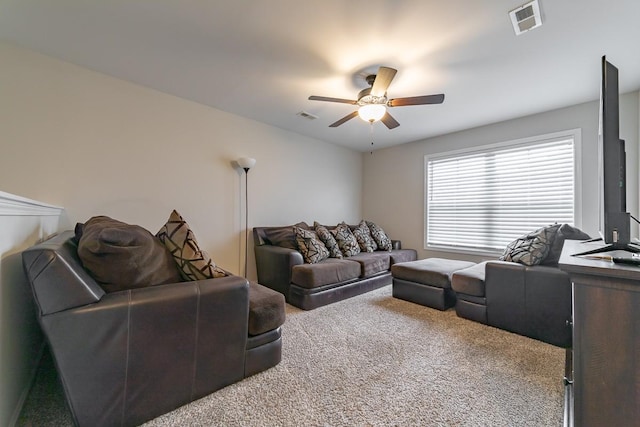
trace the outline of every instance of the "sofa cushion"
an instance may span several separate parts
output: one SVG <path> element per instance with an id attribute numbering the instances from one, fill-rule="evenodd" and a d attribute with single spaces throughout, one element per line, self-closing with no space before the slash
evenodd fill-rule
<path id="1" fill-rule="evenodd" d="M 84 267 L 106 292 L 112 292 L 169 283 L 181 282 L 180 274 L 171 255 L 160 241 L 144 228 L 136 225 L 130 225 L 105 216 L 99 216 L 89 219 L 83 226 L 78 228 L 81 232 L 78 245 L 78 255 Z"/>
<path id="2" fill-rule="evenodd" d="M 485 267 L 487 262 L 485 261 L 464 269 L 454 272 L 451 279 L 451 287 L 455 292 L 480 297 L 485 297 Z"/>
<path id="3" fill-rule="evenodd" d="M 510 243 L 506 248 L 503 254 L 498 260 L 516 262 L 529 266 L 540 264 L 549 252 L 552 246 L 558 230 L 561 224 L 555 224 L 550 226 L 540 228 L 531 233 L 522 236 Z"/>
<path id="4" fill-rule="evenodd" d="M 278 246 L 287 248 L 297 250 L 297 243 L 293 227 L 298 227 L 309 231 L 310 227 L 304 222 L 300 222 L 292 226 L 272 227 L 266 227 L 263 229 L 265 237 L 268 243 L 274 246 Z"/>
<path id="5" fill-rule="evenodd" d="M 324 244 L 329 251 L 329 256 L 333 258 L 343 258 L 342 253 L 335 238 L 327 228 L 317 222 L 314 222 L 314 226 L 316 233 L 320 239 Z"/>
<path id="6" fill-rule="evenodd" d="M 225 271 L 216 266 L 216 265 L 207 253 L 200 248 L 194 234 L 187 223 L 176 210 L 173 210 L 166 224 L 158 231 L 157 236 L 169 251 L 173 257 L 179 268 L 181 274 L 185 280 L 201 280 L 222 277 L 227 275 Z"/>
<path id="7" fill-rule="evenodd" d="M 385 250 L 392 250 L 392 242 L 391 240 L 380 226 L 370 221 L 365 221 L 370 231 L 372 237 L 376 244 L 378 249 Z"/>
<path id="8" fill-rule="evenodd" d="M 349 257 L 360 253 L 360 248 L 355 237 L 352 232 L 349 226 L 345 222 L 341 222 L 343 223 L 338 224 L 335 229 L 331 230 L 331 232 L 334 236 L 343 255 Z"/>
<path id="9" fill-rule="evenodd" d="M 353 231 L 355 237 L 362 252 L 374 252 L 377 248 L 377 246 L 371 235 L 370 231 L 365 221 L 363 220 L 357 225 Z"/>
<path id="10" fill-rule="evenodd" d="M 364 278 L 373 276 L 379 273 L 387 271 L 390 269 L 391 260 L 390 253 L 383 251 L 379 251 L 371 253 L 362 252 L 349 258 L 349 259 L 357 262 L 360 264 L 361 268 L 360 276 Z"/>
<path id="11" fill-rule="evenodd" d="M 331 284 L 335 284 L 357 279 L 361 272 L 361 267 L 359 263 L 348 260 L 343 260 L 332 258 L 328 258 L 321 262 L 316 264 L 304 264 L 293 266 L 292 271 L 291 282 L 299 287 L 310 289 Z"/>
<path id="12" fill-rule="evenodd" d="M 249 282 L 249 310 L 248 331 L 249 335 L 254 336 L 277 328 L 285 323 L 285 300 L 284 295 L 271 289 L 254 282 Z"/>
<path id="13" fill-rule="evenodd" d="M 555 238 L 547 255 L 540 264 L 545 265 L 556 266 L 560 258 L 563 246 L 565 240 L 585 240 L 590 239 L 590 236 L 579 229 L 571 226 L 568 224 L 562 224 L 558 230 Z"/>
<path id="14" fill-rule="evenodd" d="M 309 230 L 305 230 L 299 227 L 295 226 L 293 227 L 296 238 L 297 248 L 303 256 L 304 262 L 312 264 L 317 263 L 329 257 L 329 251 L 324 244 L 318 237 L 314 231 Z"/>

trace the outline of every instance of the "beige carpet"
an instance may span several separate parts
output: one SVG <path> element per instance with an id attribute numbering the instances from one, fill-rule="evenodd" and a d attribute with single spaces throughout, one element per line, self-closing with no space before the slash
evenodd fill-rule
<path id="1" fill-rule="evenodd" d="M 377 291 L 307 312 L 289 306 L 283 333 L 283 360 L 278 366 L 149 422 L 147 426 L 392 426 L 562 426 L 564 350 L 536 341 L 457 317 L 454 310 L 442 312 L 393 298 L 390 285 Z"/>
<path id="2" fill-rule="evenodd" d="M 288 306 L 286 323 L 283 328 L 283 361 L 276 367 L 221 390 L 149 422 L 146 426 L 535 426 L 562 426 L 564 350 L 536 341 L 457 317 L 454 310 L 442 312 L 393 298 L 391 294 L 391 285 L 370 293 L 308 312 Z M 72 425 L 50 358 L 40 371 L 18 423 L 22 426 L 63 426 Z"/>

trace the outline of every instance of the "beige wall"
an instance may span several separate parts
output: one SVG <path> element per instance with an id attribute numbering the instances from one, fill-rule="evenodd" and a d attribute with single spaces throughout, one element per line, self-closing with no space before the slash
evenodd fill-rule
<path id="1" fill-rule="evenodd" d="M 386 149 L 363 155 L 364 163 L 363 181 L 364 185 L 363 198 L 364 216 L 381 224 L 394 237 L 402 240 L 404 246 L 418 249 L 419 257 L 446 257 L 476 261 L 482 258 L 461 254 L 424 250 L 424 234 L 424 156 L 427 155 L 573 129 L 581 129 L 582 141 L 580 164 L 582 171 L 582 191 L 577 195 L 581 214 L 581 221 L 578 225 L 593 236 L 598 236 L 598 167 L 597 141 L 598 127 L 598 102 L 596 101 L 566 108 L 450 134 Z M 621 96 L 620 136 L 626 140 L 627 162 L 627 208 L 636 218 L 638 213 L 638 160 L 638 145 L 639 123 L 638 91 Z M 633 230 L 637 237 L 637 226 Z"/>
<path id="2" fill-rule="evenodd" d="M 192 226 L 199 241 L 219 265 L 236 273 L 242 273 L 244 180 L 241 172 L 231 164 L 242 155 L 257 158 L 257 164 L 249 173 L 250 225 L 284 225 L 300 221 L 334 223 L 341 221 L 353 222 L 361 218 L 362 162 L 360 153 L 263 124 L 139 86 L 0 42 L 0 127 L 2 134 L 0 141 L 0 190 L 65 207 L 67 227 L 96 215 L 107 215 L 123 221 L 142 225 L 154 233 L 164 224 L 172 209 L 177 209 Z M 256 277 L 252 258 L 249 264 L 249 277 Z"/>

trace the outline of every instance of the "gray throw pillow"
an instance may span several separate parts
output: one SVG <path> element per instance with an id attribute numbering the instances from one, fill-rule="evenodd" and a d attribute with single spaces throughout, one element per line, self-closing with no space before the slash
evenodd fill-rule
<path id="1" fill-rule="evenodd" d="M 542 265 L 557 266 L 559 261 L 563 246 L 565 240 L 587 240 L 591 238 L 590 236 L 579 229 L 568 224 L 562 224 L 558 230 L 554 241 L 548 254 L 541 263 Z"/>
<path id="2" fill-rule="evenodd" d="M 392 249 L 392 242 L 391 240 L 380 226 L 370 221 L 365 221 L 370 231 L 372 237 L 376 244 L 378 249 L 389 251 Z"/>
<path id="3" fill-rule="evenodd" d="M 355 237 L 362 252 L 374 252 L 377 248 L 377 246 L 371 235 L 369 228 L 363 219 L 353 231 Z"/>
<path id="4" fill-rule="evenodd" d="M 318 237 L 324 244 L 329 251 L 330 257 L 339 259 L 344 258 L 341 251 L 336 240 L 329 230 L 324 226 L 318 223 L 319 222 L 314 222 L 314 228 Z"/>
<path id="5" fill-rule="evenodd" d="M 335 238 L 342 253 L 345 257 L 349 257 L 357 254 L 361 252 L 358 243 L 349 226 L 345 222 L 341 222 L 343 223 L 338 224 L 335 229 L 331 230 L 331 232 Z"/>
<path id="6" fill-rule="evenodd" d="M 325 246 L 323 242 L 319 240 L 315 232 L 314 231 L 306 230 L 294 225 L 293 229 L 297 243 L 298 249 L 301 253 L 306 263 L 312 264 L 317 263 L 329 257 L 329 251 Z"/>
<path id="7" fill-rule="evenodd" d="M 557 232 L 561 224 L 554 224 L 554 225 L 540 228 L 531 233 L 522 236 L 510 243 L 499 260 L 517 262 L 529 266 L 540 264 L 549 252 L 556 236 Z"/>

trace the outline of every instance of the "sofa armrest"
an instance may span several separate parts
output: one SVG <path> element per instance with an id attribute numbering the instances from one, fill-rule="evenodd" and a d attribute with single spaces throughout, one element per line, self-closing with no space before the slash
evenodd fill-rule
<path id="1" fill-rule="evenodd" d="M 485 277 L 485 287 L 488 324 L 503 329 L 565 348 L 571 347 L 571 329 L 567 322 L 571 319 L 571 285 L 568 275 L 557 268 L 544 266 L 526 266 L 516 263 L 496 261 L 491 261 L 486 264 Z"/>
<path id="2" fill-rule="evenodd" d="M 496 261 L 488 261 L 485 268 L 485 291 L 487 310 L 487 324 L 519 334 L 526 335 L 525 304 L 525 266 L 519 263 Z"/>
<path id="3" fill-rule="evenodd" d="M 301 253 L 293 249 L 265 244 L 265 245 L 254 246 L 258 279 L 259 283 L 275 290 L 283 294 L 288 299 L 289 284 L 291 283 L 292 271 L 293 266 L 303 264 L 304 261 Z"/>
<path id="4" fill-rule="evenodd" d="M 248 330 L 248 312 L 249 306 L 248 281 L 235 275 L 222 278 L 162 285 L 106 294 L 99 302 L 43 316 L 40 320 L 51 347 L 76 424 L 83 425 L 136 425 L 244 378 L 244 362 Z"/>

